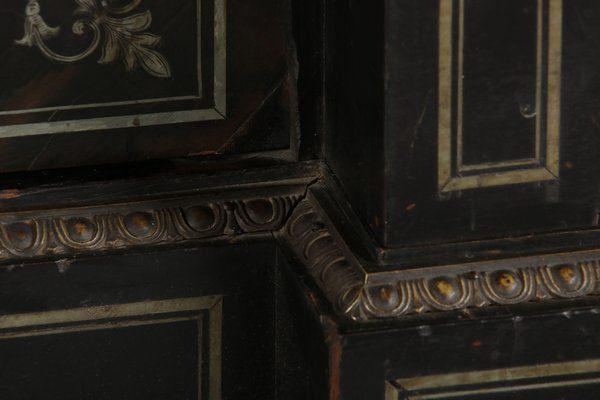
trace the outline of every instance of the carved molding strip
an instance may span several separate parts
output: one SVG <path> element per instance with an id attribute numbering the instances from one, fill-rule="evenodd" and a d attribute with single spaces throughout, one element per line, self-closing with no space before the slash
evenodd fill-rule
<path id="1" fill-rule="evenodd" d="M 441 266 L 421 269 L 369 272 L 330 223 L 331 217 L 310 188 L 303 198 L 304 184 L 296 187 L 261 189 L 262 195 L 255 190 L 214 194 L 201 196 L 190 195 L 158 200 L 142 200 L 132 203 L 0 214 L 0 262 L 6 265 L 40 257 L 71 257 L 78 254 L 219 238 L 233 238 L 237 235 L 275 233 L 283 246 L 290 250 L 314 281 L 339 316 L 357 321 L 397 318 L 434 312 L 446 312 L 455 310 L 579 298 L 600 294 L 600 250 L 586 251 L 492 262 Z"/>
<path id="2" fill-rule="evenodd" d="M 525 266 L 521 268 L 504 269 L 500 260 L 496 268 L 488 271 L 474 271 L 452 276 L 450 267 L 447 275 L 426 277 L 414 280 L 402 280 L 400 272 L 396 273 L 396 280 L 392 276 L 385 284 L 366 285 L 362 291 L 356 314 L 361 319 L 386 318 L 436 311 L 445 311 L 469 308 L 479 308 L 495 305 L 510 305 L 536 301 L 579 298 L 594 294 L 600 294 L 599 275 L 600 277 L 600 260 L 593 260 L 547 265 Z"/>
<path id="3" fill-rule="evenodd" d="M 76 209 L 62 210 L 68 215 L 26 217 L 0 216 L 0 260 L 24 259 L 38 256 L 59 255 L 68 255 L 91 251 L 103 251 L 130 247 L 154 245 L 240 234 L 267 232 L 281 229 L 298 200 L 298 195 L 284 195 L 274 197 L 238 199 L 229 201 L 206 201 L 185 199 L 180 201 L 181 205 L 160 208 L 143 206 L 138 204 L 119 206 L 121 210 L 105 210 L 104 213 Z"/>
<path id="4" fill-rule="evenodd" d="M 333 233 L 335 229 L 327 225 L 313 198 L 303 200 L 295 210 L 283 231 L 282 237 L 341 317 L 359 321 L 395 318 L 434 312 L 441 312 L 498 305 L 504 306 L 534 302 L 581 298 L 592 295 L 600 294 L 600 255 L 595 252 L 576 252 L 561 256 L 559 261 L 545 261 L 531 257 L 516 268 L 513 261 L 509 266 L 500 260 L 484 266 L 454 265 L 418 270 L 420 277 L 414 277 L 415 270 L 369 273 L 352 254 L 351 250 Z"/>

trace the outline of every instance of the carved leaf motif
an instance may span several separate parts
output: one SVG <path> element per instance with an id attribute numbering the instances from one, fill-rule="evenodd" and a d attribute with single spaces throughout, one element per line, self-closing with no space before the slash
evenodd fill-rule
<path id="1" fill-rule="evenodd" d="M 102 49 L 102 54 L 97 63 L 104 64 L 109 64 L 114 62 L 118 57 L 120 48 L 118 38 L 114 35 L 112 30 L 105 29 L 105 40 Z"/>
<path id="2" fill-rule="evenodd" d="M 111 26 L 115 29 L 126 31 L 135 32 L 140 32 L 146 29 L 150 26 L 152 19 L 150 11 L 145 11 L 145 12 L 137 14 L 122 18 L 114 18 L 106 17 L 103 22 Z"/>
<path id="3" fill-rule="evenodd" d="M 94 11 L 98 8 L 96 4 L 96 0 L 75 0 L 78 6 L 74 12 L 74 15 L 93 15 Z"/>
<path id="4" fill-rule="evenodd" d="M 131 71 L 135 70 L 138 66 L 136 54 L 135 50 L 133 46 L 125 46 L 123 60 L 125 67 L 127 71 Z"/>
<path id="5" fill-rule="evenodd" d="M 98 62 L 102 64 L 112 63 L 121 55 L 124 64 L 127 71 L 132 71 L 141 66 L 150 74 L 157 77 L 164 78 L 171 76 L 171 72 L 169 64 L 165 57 L 158 52 L 152 49 L 160 43 L 160 37 L 143 31 L 148 28 L 151 23 L 151 15 L 149 11 L 120 19 L 114 18 L 106 18 L 104 21 L 104 28 L 106 39 L 103 46 L 102 55 Z"/>
<path id="6" fill-rule="evenodd" d="M 16 45 L 37 46 L 48 59 L 64 63 L 71 63 L 83 60 L 100 47 L 102 51 L 98 64 L 109 64 L 115 62 L 120 56 L 127 71 L 133 71 L 141 66 L 150 74 L 156 77 L 164 78 L 172 76 L 169 63 L 165 57 L 153 48 L 159 45 L 160 37 L 144 31 L 152 24 L 152 16 L 149 10 L 131 15 L 124 15 L 133 11 L 141 4 L 142 0 L 130 0 L 129 4 L 123 6 L 116 0 L 81 0 L 74 0 L 77 6 L 74 13 L 84 17 L 74 22 L 72 29 L 75 34 L 83 35 L 90 31 L 93 35 L 93 41 L 86 50 L 73 56 L 62 55 L 55 52 L 47 46 L 44 40 L 57 35 L 59 31 L 59 27 L 54 28 L 47 25 L 39 14 L 40 8 L 36 0 L 29 0 L 26 10 L 25 31 L 23 38 L 15 41 Z"/>
<path id="7" fill-rule="evenodd" d="M 139 58 L 140 63 L 145 70 L 153 76 L 165 78 L 171 76 L 170 66 L 166 58 L 156 51 L 146 48 L 140 47 L 140 53 L 144 56 Z"/>
<path id="8" fill-rule="evenodd" d="M 147 47 L 152 48 L 156 46 L 160 43 L 160 37 L 156 35 L 149 33 L 140 33 L 135 35 L 135 39 L 139 44 Z"/>

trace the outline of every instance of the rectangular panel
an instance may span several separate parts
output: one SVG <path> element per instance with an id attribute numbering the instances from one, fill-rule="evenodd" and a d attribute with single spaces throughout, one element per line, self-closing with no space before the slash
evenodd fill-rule
<path id="1" fill-rule="evenodd" d="M 590 394 L 595 396 L 600 385 L 600 360 L 581 361 L 492 370 L 429 376 L 395 380 L 386 383 L 386 400 L 402 400 L 498 399 L 525 399 L 539 397 L 544 398 L 543 394 L 552 394 L 552 398 L 556 398 L 557 393 L 567 393 L 565 399 L 591 399 Z"/>
<path id="2" fill-rule="evenodd" d="M 560 122 L 560 91 L 562 0 L 440 0 L 439 28 L 438 187 L 441 192 L 557 179 L 559 152 L 558 145 Z"/>
<path id="3" fill-rule="evenodd" d="M 459 3 L 462 8 L 460 34 L 461 46 L 458 50 L 459 63 L 457 77 L 459 96 L 457 122 L 458 150 L 458 162 L 461 169 L 475 164 L 496 163 L 518 159 L 533 159 L 537 157 L 536 135 L 540 127 L 536 115 L 542 90 L 541 79 L 541 63 L 537 62 L 538 52 L 542 47 L 542 37 L 538 31 L 538 20 L 543 16 L 542 3 L 536 0 L 464 0 Z"/>
<path id="4" fill-rule="evenodd" d="M 42 391 L 54 398 L 77 398 L 78 394 L 89 396 L 93 392 L 100 396 L 132 398 L 140 396 L 147 398 L 192 398 L 216 400 L 221 398 L 220 386 L 221 322 L 221 297 L 197 297 L 60 310 L 35 313 L 0 316 L 0 357 L 4 360 L 0 368 L 0 384 L 5 399 L 34 398 Z M 68 382 L 78 382 L 79 390 Z"/>
<path id="5" fill-rule="evenodd" d="M 112 0 L 107 2 L 94 0 L 31 0 L 27 2 L 11 1 L 3 5 L 3 12 L 0 16 L 0 49 L 5 60 L 0 67 L 3 85 L 0 91 L 0 138 L 42 134 L 157 125 L 184 122 L 221 119 L 225 116 L 225 0 L 174 0 L 167 2 L 156 0 Z"/>

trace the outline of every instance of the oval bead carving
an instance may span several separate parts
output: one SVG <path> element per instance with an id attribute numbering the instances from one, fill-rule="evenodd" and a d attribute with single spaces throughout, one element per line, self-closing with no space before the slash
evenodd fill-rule
<path id="1" fill-rule="evenodd" d="M 386 285 L 382 286 L 370 288 L 369 287 L 370 295 L 375 306 L 379 309 L 391 311 L 397 308 L 401 301 L 398 291 L 396 288 L 390 285 Z"/>
<path id="2" fill-rule="evenodd" d="M 413 299 L 412 292 L 409 288 L 410 284 L 406 282 L 400 282 L 395 285 L 379 285 L 365 288 L 364 299 L 363 312 L 370 316 L 383 317 L 393 317 L 408 313 L 413 305 Z"/>
<path id="3" fill-rule="evenodd" d="M 127 230 L 132 236 L 139 237 L 147 237 L 152 235 L 156 231 L 157 227 L 156 221 L 153 215 L 147 212 L 134 212 L 126 216 L 123 221 L 124 225 Z"/>
<path id="4" fill-rule="evenodd" d="M 31 222 L 18 222 L 5 225 L 4 230 L 6 233 L 7 238 L 12 246 L 16 249 L 20 251 L 26 250 L 30 248 L 34 245 L 36 238 L 36 234 L 35 229 Z"/>
<path id="5" fill-rule="evenodd" d="M 263 199 L 256 199 L 244 202 L 245 209 L 248 216 L 251 221 L 257 224 L 266 224 L 270 222 L 274 219 L 275 215 L 275 211 L 273 205 L 270 201 Z"/>
<path id="6" fill-rule="evenodd" d="M 499 271 L 487 272 L 483 274 L 484 279 L 480 282 L 482 293 L 487 301 L 497 304 L 514 304 L 527 301 L 533 297 L 536 289 L 535 276 L 534 272 L 528 269 L 514 270 L 508 270 L 504 269 Z"/>
<path id="7" fill-rule="evenodd" d="M 461 289 L 456 279 L 445 277 L 441 277 L 430 280 L 428 284 L 430 293 L 440 302 L 446 304 L 452 304 L 457 301 L 461 294 Z"/>
<path id="8" fill-rule="evenodd" d="M 581 270 L 577 267 L 572 265 L 560 265 L 549 268 L 554 279 L 554 281 L 561 289 L 566 290 L 577 290 L 581 286 L 583 278 Z"/>
<path id="9" fill-rule="evenodd" d="M 94 237 L 96 233 L 96 228 L 93 222 L 86 218 L 71 218 L 65 222 L 66 229 L 70 239 L 77 242 L 81 243 L 85 243 L 91 241 Z"/>
<path id="10" fill-rule="evenodd" d="M 210 207 L 206 206 L 195 206 L 185 209 L 184 212 L 185 220 L 191 228 L 198 232 L 202 232 L 207 231 L 214 227 L 216 223 L 216 216 L 214 211 Z"/>
<path id="11" fill-rule="evenodd" d="M 442 276 L 429 279 L 421 280 L 418 284 L 422 305 L 422 310 L 452 310 L 462 308 L 468 306 L 473 294 L 473 286 L 471 282 L 458 276 L 454 277 L 450 276 Z"/>
<path id="12" fill-rule="evenodd" d="M 596 286 L 597 281 L 596 274 L 597 262 L 582 262 L 578 264 L 563 264 L 542 268 L 542 276 L 548 290 L 553 294 L 560 297 L 569 298 L 586 295 L 592 292 Z"/>
<path id="13" fill-rule="evenodd" d="M 516 272 L 507 270 L 498 271 L 491 274 L 491 285 L 496 293 L 497 293 L 503 297 L 509 298 L 513 298 L 518 296 L 522 292 L 523 288 L 523 282 L 520 276 Z"/>

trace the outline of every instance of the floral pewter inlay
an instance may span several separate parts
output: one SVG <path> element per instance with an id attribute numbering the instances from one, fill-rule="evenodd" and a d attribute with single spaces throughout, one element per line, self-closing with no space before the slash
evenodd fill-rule
<path id="1" fill-rule="evenodd" d="M 115 0 L 75 0 L 77 7 L 74 12 L 75 17 L 81 17 L 73 23 L 72 29 L 73 33 L 80 36 L 87 35 L 93 35 L 90 45 L 79 54 L 71 55 L 64 55 L 56 53 L 47 45 L 46 41 L 60 34 L 60 27 L 51 27 L 44 20 L 40 14 L 41 9 L 37 0 L 29 0 L 25 10 L 24 37 L 15 41 L 16 44 L 32 47 L 38 47 L 44 56 L 50 60 L 62 63 L 74 63 L 82 60 L 93 54 L 101 44 L 103 52 L 97 62 L 101 64 L 110 64 L 120 58 L 124 64 L 127 71 L 133 71 L 141 67 L 151 75 L 160 78 L 166 78 L 171 76 L 171 71 L 169 63 L 166 58 L 154 49 L 161 40 L 160 36 L 145 32 L 152 22 L 152 16 L 149 10 L 139 13 L 130 14 L 141 4 L 142 0 L 133 0 L 126 6 L 116 6 Z"/>

